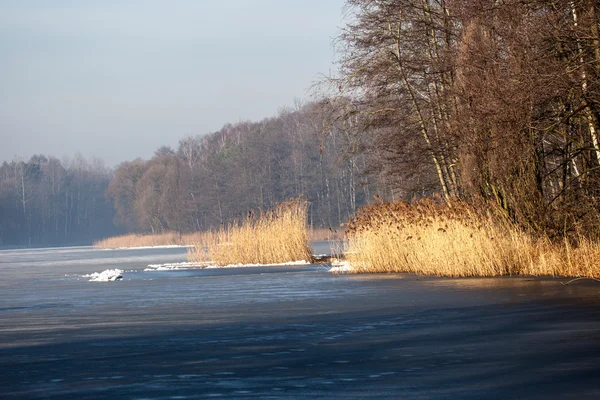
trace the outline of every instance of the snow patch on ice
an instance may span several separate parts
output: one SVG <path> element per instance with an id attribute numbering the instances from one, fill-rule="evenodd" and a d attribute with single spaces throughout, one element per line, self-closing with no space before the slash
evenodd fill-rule
<path id="1" fill-rule="evenodd" d="M 234 268 L 253 267 L 276 266 L 285 266 L 306 265 L 310 265 L 310 262 L 303 260 L 299 260 L 297 261 L 293 261 L 280 263 L 270 264 L 230 264 L 225 266 L 209 265 L 205 268 Z"/>
<path id="2" fill-rule="evenodd" d="M 333 259 L 331 263 L 332 267 L 332 268 L 329 269 L 329 272 L 336 273 L 340 273 L 351 272 L 354 270 L 352 266 L 348 261 L 344 261 L 337 259 Z"/>
<path id="3" fill-rule="evenodd" d="M 148 272 L 160 271 L 181 270 L 200 268 L 214 269 L 219 268 L 231 268 L 254 267 L 271 266 L 278 265 L 285 266 L 304 265 L 308 265 L 311 263 L 304 260 L 295 261 L 273 264 L 231 264 L 224 266 L 219 266 L 209 262 L 182 262 L 178 263 L 156 264 L 151 264 L 143 271 Z"/>
<path id="4" fill-rule="evenodd" d="M 83 277 L 90 278 L 89 281 L 92 282 L 106 282 L 122 280 L 123 276 L 122 275 L 123 271 L 119 269 L 108 269 L 99 273 L 98 272 L 86 275 L 83 275 Z"/>
<path id="5" fill-rule="evenodd" d="M 177 270 L 181 270 L 199 268 L 203 268 L 211 264 L 210 263 L 204 262 L 182 262 L 178 263 L 154 264 L 147 265 L 149 266 L 143 270 L 146 272 L 161 271 Z"/>

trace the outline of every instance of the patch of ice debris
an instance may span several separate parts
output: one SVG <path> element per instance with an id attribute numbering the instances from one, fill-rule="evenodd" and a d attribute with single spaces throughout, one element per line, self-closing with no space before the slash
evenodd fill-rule
<path id="1" fill-rule="evenodd" d="M 337 273 L 353 272 L 353 268 L 350 263 L 350 262 L 337 259 L 333 259 L 331 263 L 332 267 L 328 272 Z"/>
<path id="2" fill-rule="evenodd" d="M 123 276 L 122 275 L 123 271 L 119 269 L 108 269 L 99 273 L 98 272 L 82 276 L 85 277 L 90 278 L 89 281 L 92 282 L 106 282 L 122 280 Z"/>

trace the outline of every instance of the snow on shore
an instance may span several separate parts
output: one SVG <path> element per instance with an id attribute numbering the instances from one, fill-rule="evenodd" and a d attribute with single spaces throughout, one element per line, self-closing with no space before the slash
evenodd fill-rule
<path id="1" fill-rule="evenodd" d="M 157 264 L 150 264 L 142 271 L 147 272 L 198 269 L 238 268 L 253 267 L 282 266 L 295 266 L 310 265 L 311 263 L 305 260 L 296 261 L 273 264 L 231 264 L 224 266 L 215 265 L 208 262 L 188 262 Z M 88 279 L 92 282 L 111 282 L 118 281 L 123 279 L 123 270 L 117 269 L 107 269 L 107 270 L 81 276 Z M 328 271 L 334 273 L 339 273 L 352 272 L 353 268 L 348 261 L 341 261 L 333 258 L 332 266 Z"/>
<path id="2" fill-rule="evenodd" d="M 178 263 L 156 264 L 151 264 L 144 270 L 145 272 L 175 270 L 181 270 L 199 268 L 215 269 L 216 268 L 232 268 L 255 267 L 279 265 L 284 266 L 305 265 L 309 265 L 310 262 L 303 260 L 273 264 L 232 264 L 224 266 L 219 266 L 212 264 L 209 262 L 184 262 Z"/>
<path id="3" fill-rule="evenodd" d="M 212 269 L 225 268 L 263 267 L 270 266 L 295 266 L 310 265 L 310 262 L 305 260 L 296 261 L 273 264 L 232 264 L 224 266 L 219 266 L 206 262 L 188 262 L 157 264 L 150 264 L 143 270 L 144 272 L 165 271 L 193 269 L 200 268 Z M 123 279 L 123 270 L 117 269 L 107 269 L 107 270 L 81 276 L 84 278 L 89 278 L 89 282 L 111 282 L 118 281 Z M 328 271 L 334 273 L 341 273 L 352 272 L 353 269 L 349 262 L 333 259 L 332 266 Z"/>
<path id="4" fill-rule="evenodd" d="M 108 269 L 99 273 L 98 272 L 86 275 L 83 275 L 83 277 L 90 278 L 89 281 L 92 282 L 108 282 L 122 280 L 123 276 L 122 275 L 123 271 L 119 269 Z"/>

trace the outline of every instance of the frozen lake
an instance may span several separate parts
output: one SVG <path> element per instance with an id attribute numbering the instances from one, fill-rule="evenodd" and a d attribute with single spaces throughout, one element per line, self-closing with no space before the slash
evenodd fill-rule
<path id="1" fill-rule="evenodd" d="M 573 398 L 600 398 L 600 283 L 580 281 L 564 287 L 558 279 L 500 278 L 490 279 L 457 279 L 423 278 L 407 275 L 333 275 L 322 265 L 142 272 L 150 264 L 185 262 L 185 249 L 99 250 L 83 247 L 0 251 L 0 399 L 181 399 L 224 398 L 287 399 L 311 397 L 413 399 L 438 398 Z M 83 275 L 115 268 L 125 271 L 121 282 L 89 282 Z M 319 244 L 314 253 L 327 253 L 327 246 Z"/>

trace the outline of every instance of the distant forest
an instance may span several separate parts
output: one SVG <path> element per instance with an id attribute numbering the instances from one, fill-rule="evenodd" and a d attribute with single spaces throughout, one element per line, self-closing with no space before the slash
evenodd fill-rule
<path id="1" fill-rule="evenodd" d="M 177 149 L 166 147 L 158 149 L 152 159 L 127 161 L 117 168 L 106 192 L 115 205 L 116 222 L 130 231 L 160 232 L 167 230 L 185 232 L 218 227 L 238 217 L 243 217 L 253 208 L 265 209 L 293 197 L 303 196 L 310 201 L 309 222 L 312 226 L 337 228 L 380 187 L 366 173 L 367 155 L 358 147 L 352 151 L 352 147 L 358 145 L 351 133 L 342 126 L 330 125 L 333 109 L 318 103 L 310 103 L 291 110 L 282 111 L 275 117 L 258 122 L 243 122 L 225 126 L 219 131 L 208 135 L 182 138 Z"/>
<path id="2" fill-rule="evenodd" d="M 15 160 L 9 163 L 5 161 L 0 167 L 0 245 L 45 245 L 88 244 L 96 238 L 123 232 L 113 224 L 115 212 L 111 202 L 104 195 L 113 174 L 99 161 L 90 163 L 80 156 L 62 161 L 55 158 L 35 154 L 29 161 Z"/>
<path id="3" fill-rule="evenodd" d="M 204 230 L 222 225 L 256 207 L 267 208 L 288 198 L 303 195 L 310 201 L 309 224 L 337 229 L 362 205 L 374 201 L 411 199 L 438 194 L 441 199 L 459 198 L 494 204 L 523 228 L 558 238 L 573 233 L 600 236 L 600 6 L 596 0 L 446 0 L 347 0 L 346 25 L 336 41 L 338 75 L 325 78 L 317 88 L 319 100 L 292 108 L 262 121 L 225 125 L 218 133 L 181 139 L 178 148 L 160 147 L 152 159 L 127 161 L 112 171 L 79 158 L 67 163 L 43 156 L 3 164 L 0 170 L 0 244 L 74 243 L 123 231 L 155 232 Z"/>
<path id="4" fill-rule="evenodd" d="M 303 196 L 310 201 L 309 222 L 312 226 L 338 229 L 357 209 L 382 188 L 376 175 L 371 176 L 368 171 L 369 158 L 345 120 L 331 124 L 336 119 L 334 107 L 319 103 L 308 103 L 259 122 L 244 122 L 226 125 L 220 130 L 211 134 L 181 139 L 176 149 L 165 146 L 158 149 L 150 160 L 138 159 L 122 163 L 114 170 L 106 169 L 100 161 L 90 163 L 80 156 L 63 162 L 55 158 L 36 154 L 27 162 L 15 160 L 0 167 L 0 245 L 45 245 L 89 243 L 93 240 L 125 232 L 154 232 L 171 231 L 186 232 L 216 228 L 257 208 L 265 209 L 293 197 Z"/>

